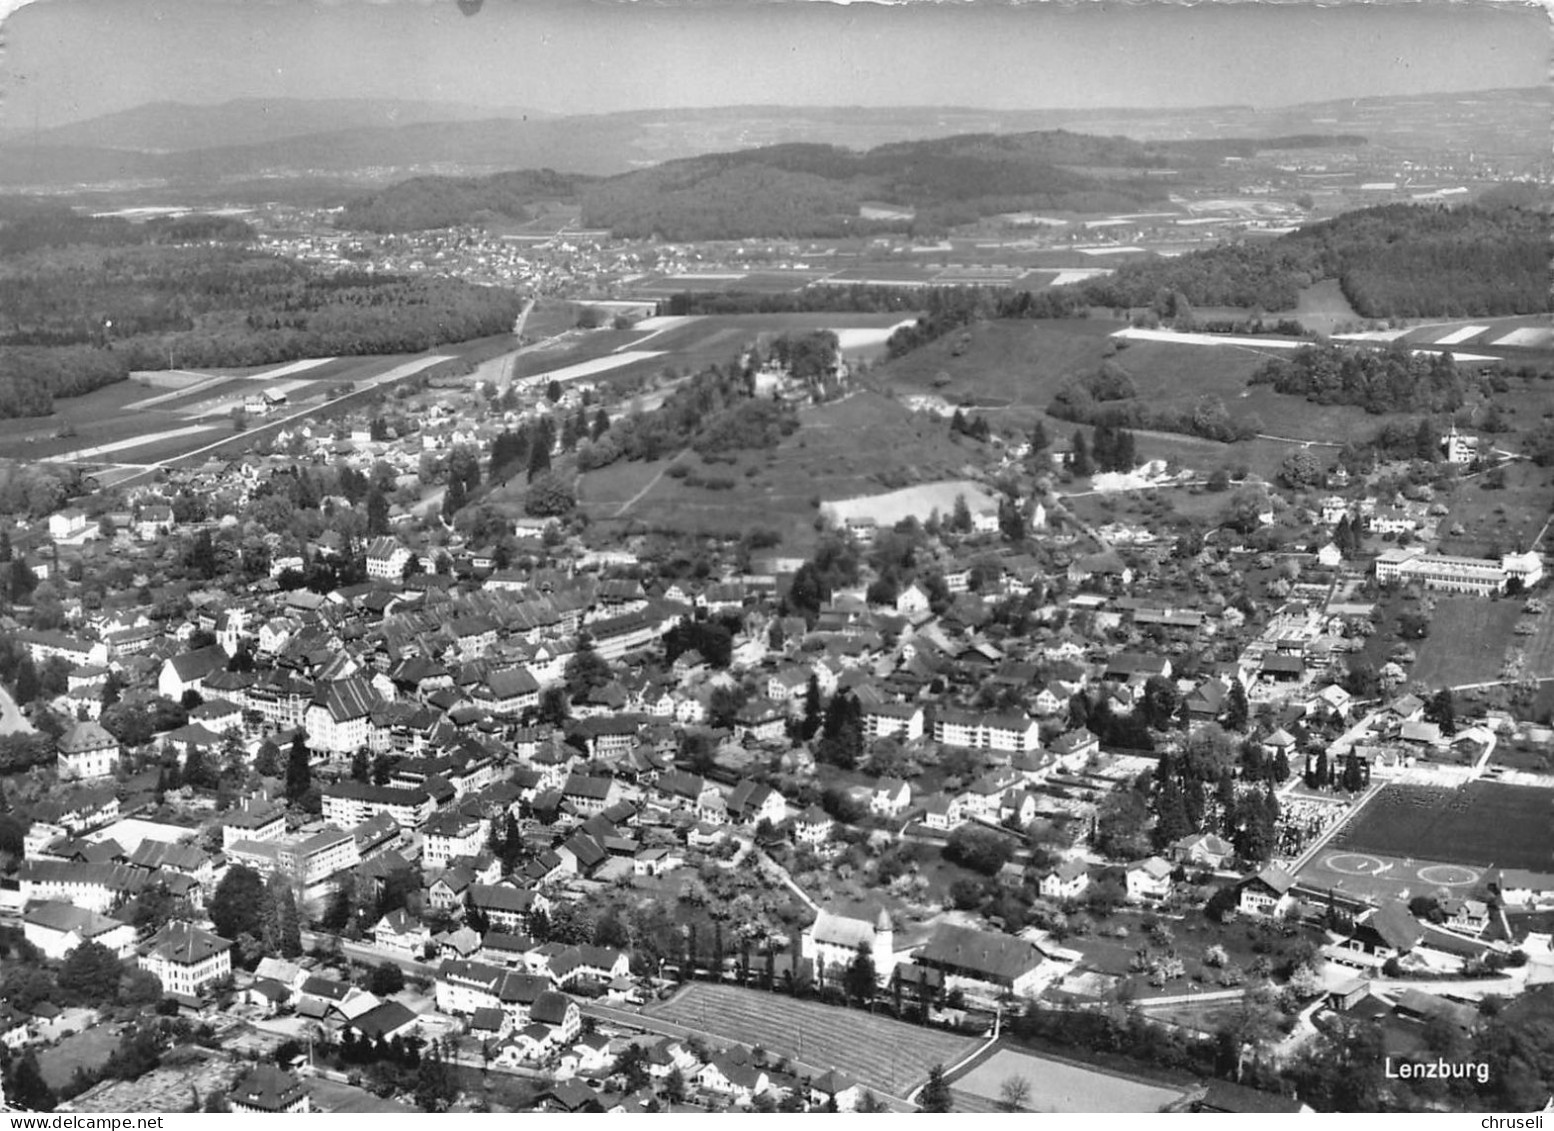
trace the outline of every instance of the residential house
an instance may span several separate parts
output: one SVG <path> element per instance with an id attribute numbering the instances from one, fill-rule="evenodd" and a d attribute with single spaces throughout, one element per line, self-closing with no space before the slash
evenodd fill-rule
<path id="1" fill-rule="evenodd" d="M 942 795 L 935 795 L 924 801 L 924 813 L 922 823 L 927 827 L 936 831 L 949 832 L 963 824 L 966 819 L 959 799 Z"/>
<path id="2" fill-rule="evenodd" d="M 1156 855 L 1128 866 L 1125 873 L 1125 879 L 1127 895 L 1130 900 L 1163 900 L 1172 893 L 1172 865 Z"/>
<path id="3" fill-rule="evenodd" d="M 871 814 L 889 819 L 900 817 L 910 807 L 912 794 L 910 785 L 903 780 L 888 777 L 879 779 L 874 785 L 870 794 L 869 805 Z"/>
<path id="4" fill-rule="evenodd" d="M 1281 866 L 1270 864 L 1241 884 L 1238 893 L 1237 909 L 1247 914 L 1278 918 L 1287 915 L 1296 905 L 1297 901 L 1293 891 L 1296 879 Z"/>
<path id="5" fill-rule="evenodd" d="M 431 940 L 430 930 L 420 920 L 400 908 L 385 915 L 374 925 L 372 933 L 375 946 L 413 958 L 419 958 L 425 951 Z"/>
<path id="6" fill-rule="evenodd" d="M 1038 890 L 1042 897 L 1060 901 L 1077 899 L 1089 888 L 1090 876 L 1087 864 L 1081 860 L 1068 860 L 1044 871 L 1038 882 Z"/>
<path id="7" fill-rule="evenodd" d="M 165 994 L 196 998 L 204 987 L 231 974 L 231 942 L 183 921 L 176 921 L 167 924 L 139 948 L 138 966 L 159 978 Z"/>
<path id="8" fill-rule="evenodd" d="M 1228 842 L 1214 833 L 1204 832 L 1182 837 L 1171 845 L 1169 851 L 1172 860 L 1178 863 L 1213 869 L 1222 868 L 1234 855 L 1234 847 Z"/>
<path id="9" fill-rule="evenodd" d="M 306 1084 L 294 1073 L 286 1069 L 267 1064 L 256 1064 L 244 1071 L 227 1092 L 228 1109 L 235 1113 L 278 1114 L 306 1114 L 312 1111 L 310 1093 Z"/>
<path id="10" fill-rule="evenodd" d="M 120 756 L 120 743 L 96 722 L 89 720 L 75 723 L 57 739 L 57 773 L 61 779 L 87 780 L 111 777 Z"/>

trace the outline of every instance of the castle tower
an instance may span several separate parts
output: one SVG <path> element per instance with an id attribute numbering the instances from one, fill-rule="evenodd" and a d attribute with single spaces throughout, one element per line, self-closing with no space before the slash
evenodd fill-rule
<path id="1" fill-rule="evenodd" d="M 890 971 L 894 968 L 894 932 L 892 920 L 887 910 L 882 906 L 875 921 L 872 948 L 876 970 L 887 979 Z"/>

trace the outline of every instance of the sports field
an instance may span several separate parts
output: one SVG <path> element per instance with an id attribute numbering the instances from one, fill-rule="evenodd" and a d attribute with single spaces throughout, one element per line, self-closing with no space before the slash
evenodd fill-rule
<path id="1" fill-rule="evenodd" d="M 1340 849 L 1328 846 L 1298 871 L 1297 878 L 1302 886 L 1323 893 L 1329 892 L 1369 902 L 1385 899 L 1407 901 L 1419 895 L 1465 897 L 1473 895 L 1486 878 L 1486 869 L 1428 859 L 1419 859 Z"/>
<path id="2" fill-rule="evenodd" d="M 1393 784 L 1386 787 L 1337 833 L 1329 845 L 1329 850 L 1449 864 L 1474 868 L 1502 867 L 1554 873 L 1554 791 L 1534 787 L 1478 781 L 1456 788 Z"/>
<path id="3" fill-rule="evenodd" d="M 645 1009 L 646 1013 L 722 1039 L 765 1048 L 769 1052 L 790 1057 L 819 1070 L 834 1069 L 859 1081 L 870 1090 L 903 1097 L 926 1080 L 929 1069 L 936 1064 L 951 1065 L 971 1053 L 979 1041 L 862 1012 L 755 990 L 694 982 L 668 1002 Z"/>
<path id="4" fill-rule="evenodd" d="M 977 1112 L 998 1110 L 1002 1084 L 1012 1077 L 1023 1077 L 1030 1089 L 1022 1109 L 1031 1112 L 1081 1113 L 1154 1113 L 1179 1099 L 1183 1093 L 1177 1089 L 1033 1055 L 1003 1047 L 952 1085 L 956 1111 Z"/>

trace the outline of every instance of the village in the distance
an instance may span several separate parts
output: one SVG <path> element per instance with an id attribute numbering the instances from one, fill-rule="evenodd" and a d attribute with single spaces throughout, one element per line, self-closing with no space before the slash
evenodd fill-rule
<path id="1" fill-rule="evenodd" d="M 1554 495 L 1548 157 L 1511 139 L 1546 135 L 1548 91 L 1497 91 L 1303 110 L 1172 133 L 1160 122 L 989 133 L 847 119 L 852 150 L 762 135 L 771 122 L 670 124 L 705 147 L 654 167 L 571 176 L 404 162 L 335 187 L 308 161 L 262 180 L 178 181 L 161 142 L 93 177 L 87 128 L 17 140 L 0 211 L 0 1104 L 14 1112 L 1534 1112 L 1554 1104 L 1554 631 L 1546 559 Z M 147 107 L 137 137 L 173 128 Z"/>

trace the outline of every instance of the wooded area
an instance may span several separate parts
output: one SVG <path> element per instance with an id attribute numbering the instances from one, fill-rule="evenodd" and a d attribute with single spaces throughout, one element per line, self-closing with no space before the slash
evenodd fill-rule
<path id="1" fill-rule="evenodd" d="M 595 179 L 543 169 L 499 173 L 488 177 L 418 177 L 392 185 L 382 191 L 348 201 L 336 222 L 339 228 L 382 233 L 403 232 L 459 226 L 497 217 L 523 221 L 533 218 L 532 205 L 546 200 L 574 200 L 580 188 Z"/>
<path id="2" fill-rule="evenodd" d="M 1300 290 L 1324 278 L 1338 278 L 1348 300 L 1362 317 L 1470 317 L 1535 313 L 1551 309 L 1547 273 L 1548 247 L 1554 224 L 1546 213 L 1513 206 L 1435 206 L 1395 204 L 1349 212 L 1264 243 L 1246 242 L 1196 251 L 1176 258 L 1123 264 L 1114 274 L 1078 285 L 1092 304 L 1120 308 L 1152 305 L 1164 293 L 1177 292 L 1193 305 L 1281 311 L 1295 308 Z"/>
<path id="3" fill-rule="evenodd" d="M 1007 136 L 974 135 L 882 146 L 863 153 L 828 145 L 792 144 L 684 159 L 590 184 L 582 193 L 584 224 L 610 228 L 617 236 L 697 240 L 762 236 L 809 238 L 851 236 L 878 231 L 935 232 L 988 215 L 1025 209 L 1099 212 L 1136 208 L 1165 200 L 1166 187 L 1145 178 L 1142 170 L 1165 162 L 1140 143 L 1057 132 Z M 914 211 L 915 215 L 897 219 L 863 220 L 859 206 L 871 200 Z M 1138 175 L 1102 179 L 1060 167 L 1059 162 L 1138 169 Z"/>
<path id="4" fill-rule="evenodd" d="M 412 278 L 356 272 L 328 273 L 237 243 L 251 234 L 245 224 L 232 227 L 222 218 L 198 217 L 141 225 L 105 221 L 39 208 L 0 223 L 0 244 L 26 249 L 0 257 L 0 417 L 48 415 L 54 398 L 79 395 L 123 379 L 133 370 L 254 366 L 310 357 L 418 352 L 445 344 L 509 331 L 521 305 L 515 292 L 438 278 Z"/>
<path id="5" fill-rule="evenodd" d="M 1304 396 L 1317 403 L 1356 405 L 1371 413 L 1408 412 L 1447 413 L 1461 407 L 1475 378 L 1459 369 L 1448 354 L 1415 355 L 1401 346 L 1382 351 L 1366 351 L 1313 345 L 1296 351 L 1289 359 L 1275 358 L 1264 363 L 1249 379 L 1250 384 L 1271 384 L 1276 392 Z"/>

